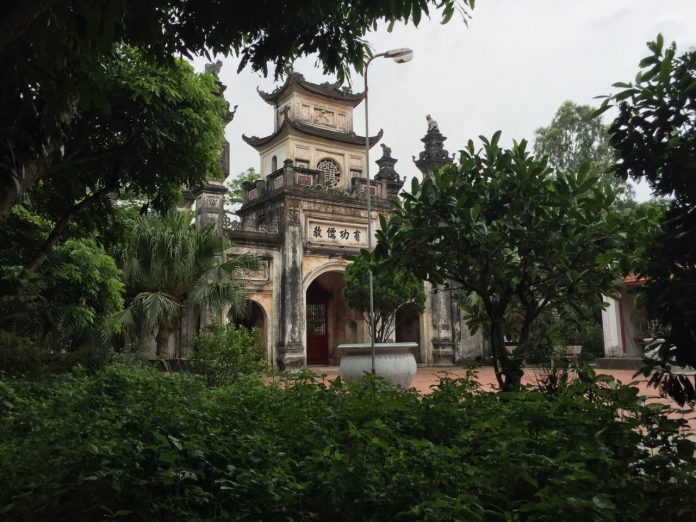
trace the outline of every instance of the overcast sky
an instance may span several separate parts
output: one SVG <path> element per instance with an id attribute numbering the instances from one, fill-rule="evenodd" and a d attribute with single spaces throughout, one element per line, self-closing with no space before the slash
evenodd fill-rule
<path id="1" fill-rule="evenodd" d="M 675 41 L 681 50 L 696 46 L 696 0 L 526 0 L 478 0 L 467 27 L 456 15 L 448 25 L 440 25 L 438 14 L 418 27 L 398 26 L 390 34 L 383 28 L 365 36 L 377 52 L 399 47 L 411 47 L 415 54 L 413 61 L 399 65 L 390 60 L 376 60 L 370 67 L 370 135 L 384 128 L 383 143 L 391 146 L 400 175 L 410 177 L 420 174 L 410 158 L 422 150 L 421 139 L 427 130 L 425 116 L 430 113 L 448 139 L 445 144 L 451 154 L 462 148 L 468 140 L 502 130 L 504 143 L 509 144 L 512 139 L 533 141 L 535 128 L 548 125 L 559 106 L 566 100 L 596 105 L 595 96 L 611 93 L 611 83 L 632 80 L 637 72 L 640 59 L 648 54 L 645 43 L 661 32 L 667 42 Z M 234 121 L 227 127 L 226 134 L 231 146 L 231 172 L 233 176 L 251 166 L 259 167 L 258 153 L 240 139 L 242 134 L 264 136 L 273 131 L 273 111 L 257 94 L 256 87 L 269 92 L 275 88 L 274 80 L 246 71 L 236 74 L 237 59 L 226 58 L 219 78 L 228 86 L 225 96 L 232 105 L 239 105 Z M 320 83 L 334 79 L 323 77 L 312 58 L 296 62 L 295 70 L 304 74 L 308 80 Z M 364 136 L 364 115 L 361 104 L 354 113 L 355 133 Z M 362 92 L 362 77 L 353 75 L 354 90 Z M 647 188 L 639 188 L 638 195 L 641 200 L 648 196 Z M 378 146 L 371 155 L 372 161 L 382 154 Z M 202 71 L 204 60 L 196 60 L 196 68 Z M 378 168 L 372 162 L 371 172 Z"/>

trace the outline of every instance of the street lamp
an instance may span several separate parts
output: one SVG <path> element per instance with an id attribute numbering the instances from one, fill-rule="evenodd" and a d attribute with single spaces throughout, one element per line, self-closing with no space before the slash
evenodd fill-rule
<path id="1" fill-rule="evenodd" d="M 410 61 L 413 57 L 413 50 L 406 48 L 399 48 L 373 55 L 366 63 L 364 69 L 364 90 L 365 112 L 365 151 L 367 190 L 367 218 L 368 252 L 372 254 L 372 229 L 371 206 L 371 191 L 370 168 L 369 152 L 370 148 L 369 141 L 369 122 L 368 99 L 368 69 L 371 62 L 375 59 L 381 57 L 393 59 L 397 63 L 405 63 Z M 374 305 L 373 278 L 372 269 L 370 266 L 369 271 L 369 298 L 370 320 L 371 366 L 371 373 L 375 376 L 375 342 Z"/>

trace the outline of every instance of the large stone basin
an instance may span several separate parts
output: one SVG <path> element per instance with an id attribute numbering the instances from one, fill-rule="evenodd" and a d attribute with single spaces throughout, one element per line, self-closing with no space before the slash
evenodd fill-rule
<path id="1" fill-rule="evenodd" d="M 375 343 L 375 369 L 376 375 L 385 379 L 395 385 L 408 389 L 417 371 L 416 361 L 410 349 L 419 347 L 417 342 L 395 342 L 393 343 Z M 340 376 L 344 381 L 349 383 L 360 378 L 366 373 L 371 373 L 371 343 L 356 343 L 354 344 L 341 344 L 337 347 L 342 353 L 339 371 Z"/>

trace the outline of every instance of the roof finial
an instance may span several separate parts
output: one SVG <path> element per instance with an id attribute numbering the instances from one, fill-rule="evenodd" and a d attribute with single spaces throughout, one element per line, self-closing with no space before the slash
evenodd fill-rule
<path id="1" fill-rule="evenodd" d="M 444 149 L 444 142 L 447 138 L 442 135 L 439 129 L 438 123 L 429 114 L 425 116 L 428 123 L 428 129 L 426 134 L 421 140 L 424 144 L 424 150 L 419 154 L 418 158 L 413 158 L 414 162 L 419 169 L 423 173 L 424 177 L 428 177 L 432 174 L 434 166 L 450 163 L 453 161 L 450 157 L 448 151 Z"/>
<path id="2" fill-rule="evenodd" d="M 395 164 L 397 160 L 391 156 L 391 148 L 385 144 L 381 144 L 383 151 L 383 156 L 375 162 L 379 165 L 379 170 L 373 179 L 380 181 L 386 181 L 388 197 L 396 197 L 404 182 L 400 177 L 394 168 Z"/>
<path id="3" fill-rule="evenodd" d="M 434 129 L 439 129 L 439 126 L 436 120 L 433 119 L 429 113 L 427 116 L 426 114 L 426 119 L 428 123 L 428 131 L 430 131 Z"/>
<path id="4" fill-rule="evenodd" d="M 222 62 L 218 59 L 215 63 L 211 63 L 205 64 L 205 72 L 210 74 L 212 75 L 217 79 L 219 79 L 219 74 L 221 70 L 222 66 Z"/>

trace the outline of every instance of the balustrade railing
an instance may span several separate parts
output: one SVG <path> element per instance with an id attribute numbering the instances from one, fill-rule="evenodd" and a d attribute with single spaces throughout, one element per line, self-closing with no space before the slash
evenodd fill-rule
<path id="1" fill-rule="evenodd" d="M 337 188 L 332 188 L 327 186 L 324 173 L 319 170 L 293 164 L 291 160 L 286 160 L 283 167 L 272 172 L 263 179 L 252 182 L 247 182 L 243 185 L 244 195 L 244 203 L 256 200 L 265 193 L 277 190 L 289 186 L 296 186 L 310 188 L 321 187 L 325 190 L 341 190 Z M 350 181 L 350 188 L 345 192 L 356 197 L 365 197 L 368 187 L 366 178 L 354 177 Z M 388 198 L 388 190 L 384 181 L 371 180 L 369 187 L 372 196 L 378 198 Z"/>

